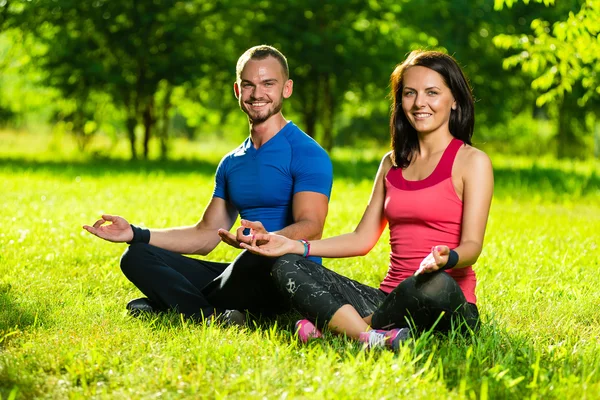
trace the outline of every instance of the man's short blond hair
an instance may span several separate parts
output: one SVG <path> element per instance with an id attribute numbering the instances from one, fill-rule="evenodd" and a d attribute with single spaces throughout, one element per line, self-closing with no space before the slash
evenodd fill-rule
<path id="1" fill-rule="evenodd" d="M 281 65 L 285 81 L 289 78 L 289 69 L 286 57 L 277 49 L 268 45 L 258 45 L 260 46 L 255 46 L 245 51 L 238 59 L 236 67 L 236 78 L 238 82 L 241 80 L 241 73 L 246 64 L 250 60 L 262 60 L 270 56 L 275 58 Z"/>

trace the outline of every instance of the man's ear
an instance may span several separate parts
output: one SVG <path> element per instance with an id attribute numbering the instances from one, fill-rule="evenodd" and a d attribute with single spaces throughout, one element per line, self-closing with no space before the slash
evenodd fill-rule
<path id="1" fill-rule="evenodd" d="M 240 96 L 240 90 L 239 86 L 237 82 L 234 82 L 233 88 L 234 90 L 234 94 L 237 100 Z"/>
<path id="2" fill-rule="evenodd" d="M 293 89 L 293 81 L 290 79 L 288 79 L 284 84 L 283 92 L 283 96 L 286 100 L 288 98 L 292 95 Z"/>

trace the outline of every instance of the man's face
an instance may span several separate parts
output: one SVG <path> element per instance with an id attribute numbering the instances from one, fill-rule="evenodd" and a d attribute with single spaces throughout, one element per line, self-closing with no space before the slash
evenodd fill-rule
<path id="1" fill-rule="evenodd" d="M 280 112 L 284 98 L 288 98 L 292 92 L 292 81 L 285 78 L 281 64 L 273 57 L 268 57 L 262 60 L 249 60 L 245 65 L 240 76 L 240 81 L 235 83 L 234 88 L 236 96 L 239 101 L 240 107 L 248 116 L 252 123 L 261 123 L 266 121 L 272 116 Z"/>

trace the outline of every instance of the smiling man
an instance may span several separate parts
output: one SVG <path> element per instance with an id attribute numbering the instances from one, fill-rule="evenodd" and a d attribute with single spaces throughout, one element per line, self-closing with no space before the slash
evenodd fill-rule
<path id="1" fill-rule="evenodd" d="M 208 255 L 222 239 L 238 249 L 240 241 L 247 241 L 242 229 L 228 233 L 239 214 L 246 227 L 251 227 L 258 232 L 275 232 L 293 239 L 317 239 L 321 236 L 328 209 L 328 202 L 332 185 L 332 164 L 326 152 L 292 122 L 285 119 L 281 111 L 284 100 L 292 96 L 293 86 L 285 56 L 274 47 L 263 45 L 248 49 L 238 60 L 234 90 L 242 111 L 248 115 L 250 135 L 241 145 L 223 157 L 216 171 L 213 195 L 201 218 L 195 225 L 168 229 L 145 229 L 131 225 L 123 218 L 115 215 L 104 215 L 91 226 L 83 226 L 87 231 L 103 239 L 113 242 L 126 242 L 130 245 L 121 258 L 121 267 L 124 274 L 147 297 L 130 301 L 127 308 L 132 312 L 175 309 L 187 317 L 200 319 L 215 315 L 234 315 L 225 309 L 247 309 L 254 312 L 271 313 L 286 309 L 270 279 L 271 259 L 243 252 L 231 263 L 216 262 L 184 256 L 183 254 Z"/>

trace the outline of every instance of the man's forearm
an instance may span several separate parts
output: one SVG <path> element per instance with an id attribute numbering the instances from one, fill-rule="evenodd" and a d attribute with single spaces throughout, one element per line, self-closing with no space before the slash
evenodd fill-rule
<path id="1" fill-rule="evenodd" d="M 300 220 L 274 233 L 287 237 L 291 239 L 302 239 L 313 240 L 320 239 L 322 235 L 323 228 L 323 224 L 316 221 L 310 220 Z"/>
<path id="2" fill-rule="evenodd" d="M 193 254 L 206 255 L 216 247 L 220 240 L 216 230 L 201 229 L 196 226 L 163 229 L 152 229 L 150 236 L 150 244 L 171 251 L 182 254 Z"/>

